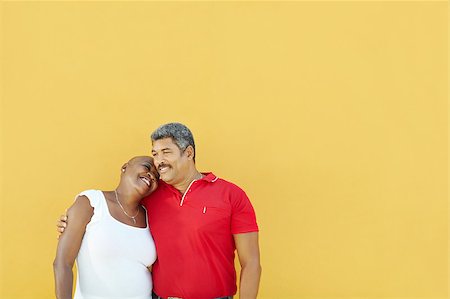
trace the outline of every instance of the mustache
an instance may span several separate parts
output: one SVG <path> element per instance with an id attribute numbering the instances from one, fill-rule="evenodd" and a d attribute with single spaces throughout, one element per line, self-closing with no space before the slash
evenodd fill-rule
<path id="1" fill-rule="evenodd" d="M 164 167 L 172 167 L 168 164 L 162 163 L 158 165 L 157 169 L 159 170 Z"/>

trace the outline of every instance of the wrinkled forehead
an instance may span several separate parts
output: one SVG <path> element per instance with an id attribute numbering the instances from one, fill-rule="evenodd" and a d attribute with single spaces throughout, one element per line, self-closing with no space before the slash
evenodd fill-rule
<path id="1" fill-rule="evenodd" d="M 154 140 L 152 143 L 152 151 L 160 151 L 164 149 L 172 149 L 177 148 L 178 150 L 178 146 L 177 145 L 171 137 L 166 137 L 168 138 L 157 139 L 159 140 Z"/>

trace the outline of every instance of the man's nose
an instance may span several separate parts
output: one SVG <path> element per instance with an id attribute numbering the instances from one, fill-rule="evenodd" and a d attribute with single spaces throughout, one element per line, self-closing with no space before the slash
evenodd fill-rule
<path id="1" fill-rule="evenodd" d="M 162 158 L 157 156 L 158 157 L 154 157 L 154 164 L 157 169 L 158 167 L 163 161 L 163 160 Z"/>

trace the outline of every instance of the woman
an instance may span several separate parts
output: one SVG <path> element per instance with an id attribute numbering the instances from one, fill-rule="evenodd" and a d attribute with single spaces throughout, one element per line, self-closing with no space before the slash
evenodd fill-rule
<path id="1" fill-rule="evenodd" d="M 58 244 L 54 267 L 56 294 L 58 299 L 72 298 L 73 273 L 72 269 L 76 258 L 77 262 L 77 283 L 74 299 L 109 299 L 114 298 L 151 299 L 152 283 L 151 274 L 148 269 L 156 258 L 155 246 L 148 227 L 147 214 L 145 210 L 140 204 L 140 200 L 156 190 L 159 176 L 151 157 L 141 156 L 133 158 L 122 166 L 120 182 L 117 188 L 113 191 L 88 190 L 79 194 L 67 213 L 71 220 L 60 237 Z"/>

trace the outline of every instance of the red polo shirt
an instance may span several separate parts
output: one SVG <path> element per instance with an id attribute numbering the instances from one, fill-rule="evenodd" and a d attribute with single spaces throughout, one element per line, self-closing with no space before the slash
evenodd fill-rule
<path id="1" fill-rule="evenodd" d="M 163 297 L 180 297 L 184 299 L 206 299 L 234 295 L 236 291 L 236 274 L 234 266 L 235 247 L 233 234 L 252 232 L 258 231 L 254 209 L 244 191 L 234 184 L 218 178 L 213 173 L 208 173 L 201 179 L 193 182 L 186 192 L 182 194 L 172 186 L 161 181 L 156 191 L 143 200 L 142 204 L 146 207 L 148 212 L 150 229 L 155 242 L 158 256 L 152 271 L 154 292 Z"/>

